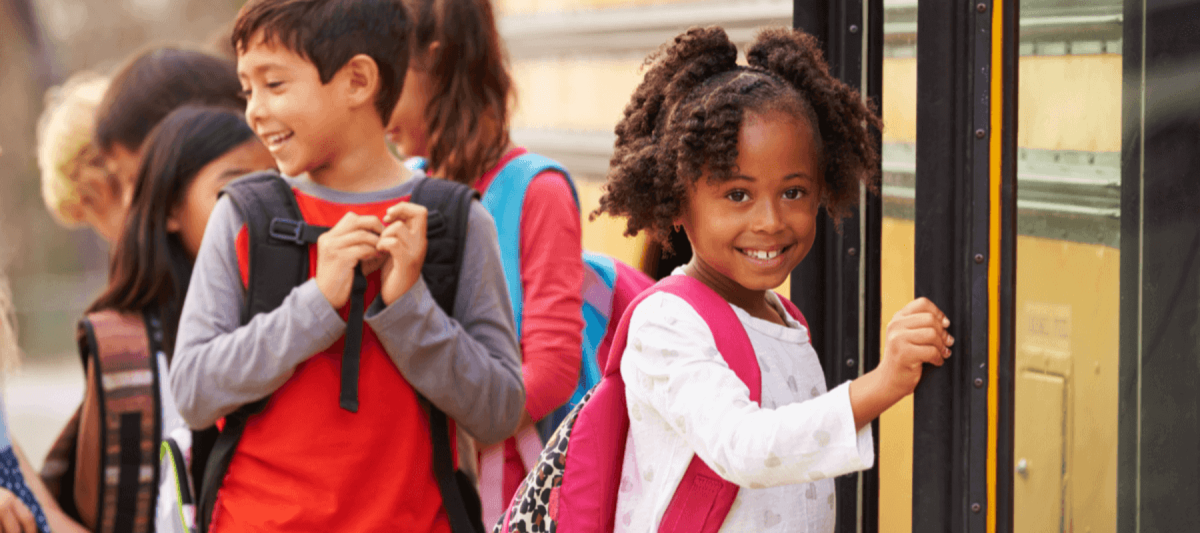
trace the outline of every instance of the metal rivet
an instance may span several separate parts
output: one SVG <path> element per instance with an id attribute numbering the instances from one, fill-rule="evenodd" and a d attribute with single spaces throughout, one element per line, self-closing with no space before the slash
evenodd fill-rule
<path id="1" fill-rule="evenodd" d="M 971 505 L 971 509 L 973 513 L 978 513 L 980 512 L 982 508 L 980 504 L 978 503 L 974 503 Z"/>
<path id="2" fill-rule="evenodd" d="M 987 10 L 987 6 L 985 3 L 981 2 L 976 5 L 976 8 L 977 12 L 982 13 L 986 11 Z"/>
<path id="3" fill-rule="evenodd" d="M 857 34 L 859 30 L 859 25 L 855 25 L 851 24 L 849 28 L 849 32 L 853 34 Z"/>
<path id="4" fill-rule="evenodd" d="M 847 367 L 854 367 L 855 365 L 855 360 L 853 359 L 847 359 L 846 363 Z"/>
<path id="5" fill-rule="evenodd" d="M 974 380 L 974 384 L 975 388 L 982 388 L 985 381 L 981 378 L 975 378 Z"/>
<path id="6" fill-rule="evenodd" d="M 978 139 L 983 139 L 986 135 L 986 131 L 983 129 L 979 129 L 975 130 L 975 137 Z"/>
<path id="7" fill-rule="evenodd" d="M 857 249 L 852 247 L 847 250 L 848 255 L 852 256 L 856 256 L 857 254 Z"/>
<path id="8" fill-rule="evenodd" d="M 974 258 L 974 262 L 978 264 L 982 264 L 984 262 L 984 258 L 983 254 L 975 254 Z"/>

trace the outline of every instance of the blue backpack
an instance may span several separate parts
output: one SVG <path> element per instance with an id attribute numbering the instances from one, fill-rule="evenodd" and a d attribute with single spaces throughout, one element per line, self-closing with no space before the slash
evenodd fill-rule
<path id="1" fill-rule="evenodd" d="M 577 388 L 568 402 L 538 422 L 538 430 L 544 443 L 562 421 L 602 377 L 597 354 L 611 342 L 610 322 L 613 316 L 620 317 L 626 305 L 644 289 L 653 285 L 653 280 L 639 271 L 607 255 L 583 251 L 584 277 L 582 288 L 584 325 L 580 376 Z M 480 202 L 492 216 L 497 228 L 504 272 L 514 313 L 516 331 L 520 337 L 523 303 L 523 291 L 519 256 L 521 216 L 527 189 L 534 178 L 544 171 L 551 170 L 561 173 L 568 181 L 578 209 L 579 205 L 578 193 L 568 171 L 559 163 L 541 155 L 526 153 L 511 160 L 496 176 Z M 410 158 L 405 164 L 414 170 L 424 170 L 427 162 L 421 158 Z"/>

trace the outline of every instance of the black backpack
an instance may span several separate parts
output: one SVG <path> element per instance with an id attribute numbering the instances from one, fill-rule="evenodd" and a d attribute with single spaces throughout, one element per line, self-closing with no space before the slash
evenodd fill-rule
<path id="1" fill-rule="evenodd" d="M 309 279 L 309 248 L 328 228 L 305 223 L 290 185 L 275 172 L 260 172 L 240 178 L 223 189 L 243 217 L 249 236 L 249 272 L 246 304 L 242 310 L 241 323 L 246 325 L 255 314 L 268 312 L 278 307 L 294 287 Z M 410 201 L 428 209 L 427 230 L 428 245 L 422 275 L 435 301 L 448 315 L 452 315 L 462 263 L 471 202 L 478 199 L 478 193 L 465 185 L 445 180 L 426 178 L 416 182 Z M 447 416 L 423 397 L 421 402 L 428 408 L 433 451 L 432 466 L 453 533 L 483 532 L 480 501 L 471 480 L 454 465 Z M 196 522 L 200 533 L 208 533 L 217 493 L 249 417 L 262 411 L 268 399 L 264 398 L 226 415 L 224 429 L 213 444 L 198 491 Z M 350 301 L 351 309 L 346 328 L 339 403 L 345 409 L 355 413 L 358 407 L 357 380 L 363 321 L 366 280 L 360 268 L 356 267 Z"/>

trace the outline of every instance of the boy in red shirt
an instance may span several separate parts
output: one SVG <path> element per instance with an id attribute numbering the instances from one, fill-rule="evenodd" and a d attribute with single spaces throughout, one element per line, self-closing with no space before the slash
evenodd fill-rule
<path id="1" fill-rule="evenodd" d="M 247 236 L 243 220 L 229 199 L 222 197 L 211 216 L 183 310 L 170 385 L 180 411 L 192 427 L 201 428 L 251 402 L 270 396 L 266 409 L 249 419 L 219 491 L 209 531 L 450 531 L 432 468 L 429 423 L 417 395 L 429 400 L 480 442 L 497 442 L 514 431 L 525 402 L 519 358 L 494 225 L 478 201 L 471 204 L 453 319 L 437 306 L 421 275 L 426 246 L 426 209 L 403 201 L 423 175 L 411 175 L 385 145 L 384 124 L 398 98 L 406 70 L 408 20 L 400 2 L 393 0 L 262 0 L 249 2 L 239 14 L 233 33 L 240 79 L 247 99 L 246 119 L 273 154 L 308 223 L 333 227 L 310 248 L 313 278 L 293 289 L 280 307 L 240 324 L 240 309 L 246 304 Z M 354 266 L 360 264 L 368 275 L 357 413 L 338 407 L 339 373 Z"/>

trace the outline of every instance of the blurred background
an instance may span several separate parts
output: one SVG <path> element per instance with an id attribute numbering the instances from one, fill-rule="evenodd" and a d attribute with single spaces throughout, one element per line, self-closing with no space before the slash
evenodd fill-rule
<path id="1" fill-rule="evenodd" d="M 0 199 L 0 265 L 13 286 L 24 365 L 4 384 L 10 426 L 36 467 L 40 465 L 47 448 L 82 397 L 83 379 L 75 345 L 75 323 L 106 281 L 107 247 L 91 230 L 69 230 L 55 223 L 42 204 L 34 132 L 48 92 L 80 70 L 111 74 L 130 55 L 149 46 L 172 44 L 218 52 L 227 45 L 227 31 L 243 0 L 0 0 Z M 562 161 L 575 175 L 586 213 L 596 206 L 613 141 L 612 130 L 640 77 L 639 68 L 648 53 L 683 29 L 696 24 L 722 24 L 738 41 L 748 41 L 756 27 L 791 24 L 791 0 L 715 2 L 688 0 L 500 0 L 494 4 L 515 75 L 518 103 L 512 130 L 517 142 Z M 625 242 L 615 221 L 604 219 L 584 225 L 585 248 L 600 249 L 637 265 L 642 243 Z"/>
<path id="2" fill-rule="evenodd" d="M 1146 415 L 1147 442 L 1188 444 L 1196 433 L 1197 318 L 1195 208 L 1196 182 L 1192 152 L 1157 143 L 1171 136 L 1197 145 L 1200 134 L 1179 135 L 1173 125 L 1200 123 L 1200 35 L 1196 0 L 1020 0 L 1017 86 L 1018 102 L 1016 155 L 1018 256 L 1015 322 L 1015 439 L 1017 531 L 1116 531 L 1118 490 L 1143 489 L 1142 479 L 1118 481 L 1118 421 L 1136 420 L 1139 440 Z M 125 57 L 147 46 L 174 43 L 219 52 L 241 0 L 0 0 L 0 264 L 14 288 L 25 365 L 4 385 L 11 428 L 36 465 L 82 394 L 82 377 L 74 343 L 75 323 L 106 278 L 107 249 L 90 230 L 67 231 L 52 220 L 41 202 L 34 144 L 36 123 L 46 92 L 80 69 L 109 74 Z M 643 267 L 643 242 L 622 237 L 623 225 L 611 219 L 587 220 L 586 214 L 596 207 L 614 138 L 612 130 L 638 81 L 644 58 L 659 45 L 691 25 L 720 24 L 742 45 L 762 26 L 791 26 L 793 0 L 497 0 L 495 6 L 516 81 L 517 103 L 512 125 L 515 142 L 563 162 L 574 175 L 584 212 L 583 246 Z M 883 183 L 881 325 L 913 295 L 917 132 L 917 0 L 884 0 L 882 59 Z M 914 404 L 907 399 L 881 417 L 879 531 L 906 533 L 912 520 Z M 1195 466 L 1194 452 L 1158 453 L 1150 447 L 1122 459 L 1155 462 L 1158 476 L 1175 475 L 1172 461 L 1184 458 Z M 1150 352 L 1161 351 L 1144 370 L 1141 345 L 1143 304 Z M 1146 410 L 1141 410 L 1141 389 L 1121 385 L 1148 372 Z M 1149 475 L 1144 489 L 1169 492 L 1173 486 Z M 1187 485 L 1194 487 L 1194 470 L 1179 470 Z M 1144 235 L 1150 245 L 1121 250 Z"/>
<path id="3" fill-rule="evenodd" d="M 14 292 L 20 343 L 25 355 L 21 369 L 4 384 L 11 429 L 36 467 L 40 466 L 46 450 L 82 397 L 83 377 L 74 341 L 74 324 L 105 282 L 108 256 L 106 244 L 90 230 L 65 230 L 52 219 L 42 203 L 36 155 L 35 129 L 47 92 L 79 70 L 110 74 L 127 56 L 151 44 L 178 44 L 209 49 L 218 39 L 219 29 L 230 22 L 242 2 L 225 0 L 0 0 L 0 159 L 0 269 L 7 273 Z"/>

